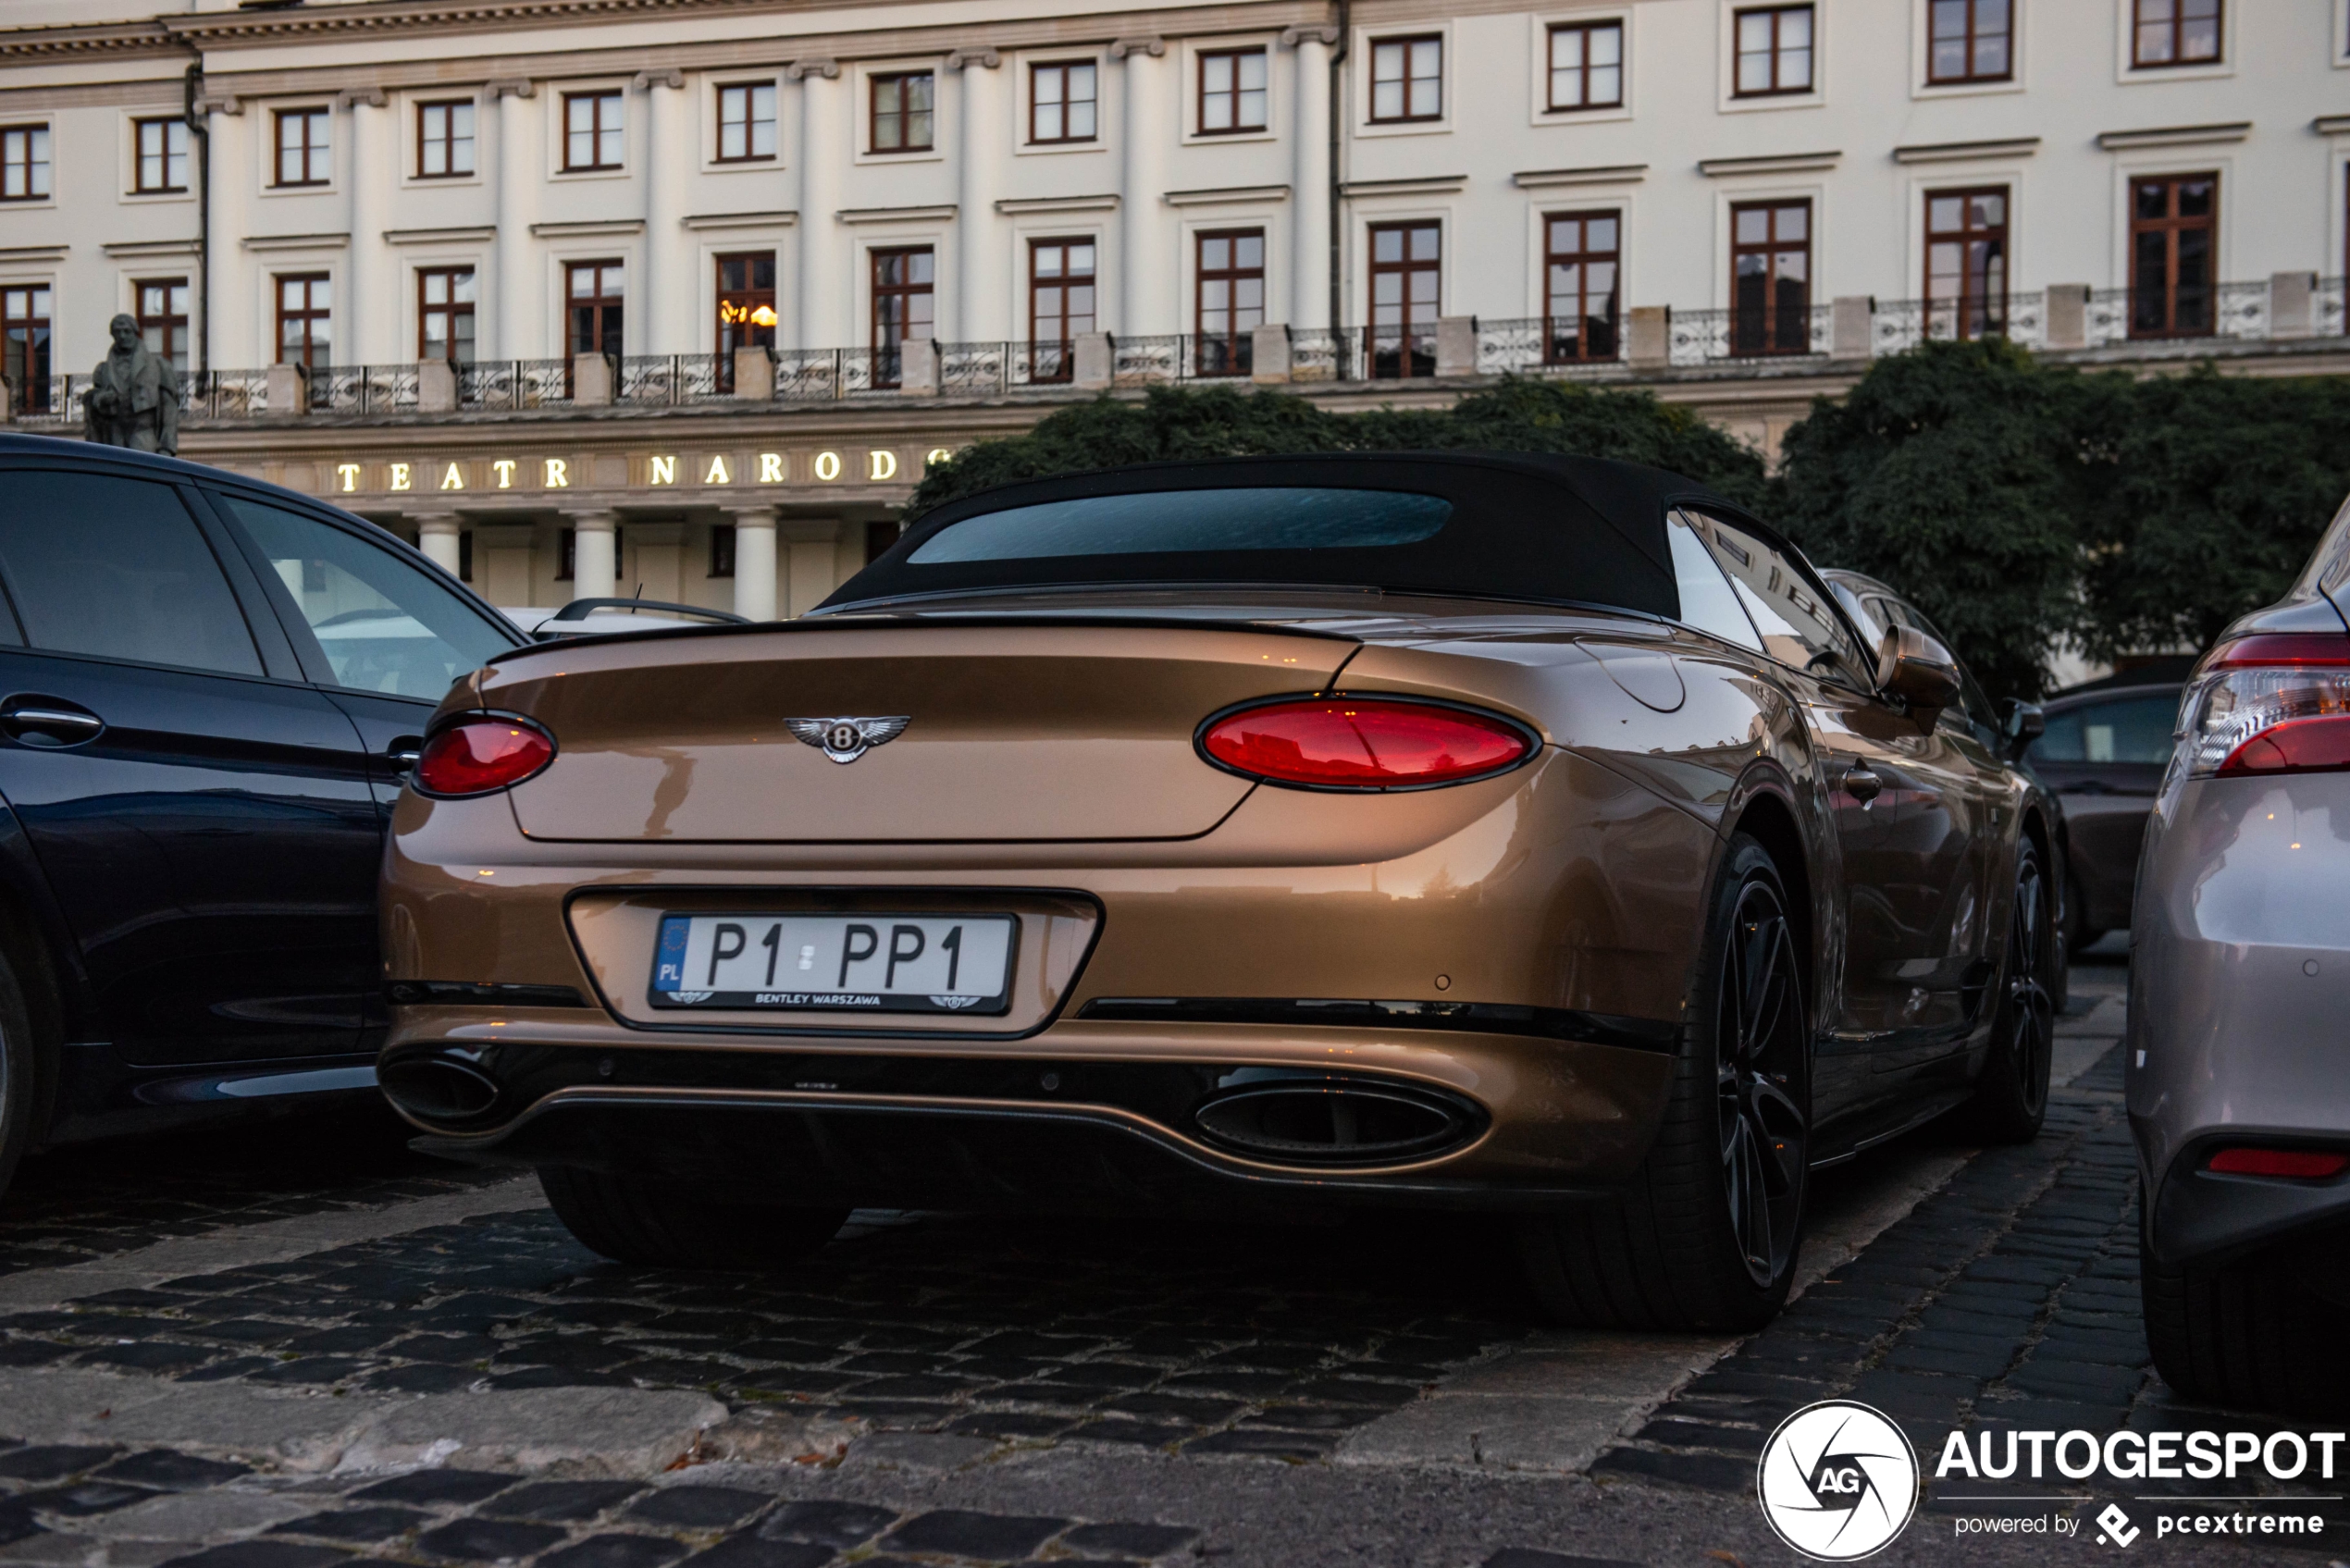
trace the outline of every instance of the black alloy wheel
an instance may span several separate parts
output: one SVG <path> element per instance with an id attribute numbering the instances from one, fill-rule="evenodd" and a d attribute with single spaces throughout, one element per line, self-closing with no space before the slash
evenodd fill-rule
<path id="1" fill-rule="evenodd" d="M 1774 885 L 1756 878 L 1741 888 L 1715 1013 L 1717 1099 L 1724 1193 L 1746 1269 L 1757 1287 L 1767 1288 L 1787 1270 L 1798 1239 L 1808 1160 L 1808 1119 L 1800 1099 L 1808 1054 L 1799 970 L 1788 922 Z"/>
<path id="2" fill-rule="evenodd" d="M 1968 1111 L 1975 1130 L 1988 1142 L 2024 1142 L 2036 1138 L 2045 1117 L 2050 1087 L 2056 1010 L 2053 982 L 2059 958 L 2049 912 L 2050 889 L 2037 847 L 2027 836 L 2017 841 L 2013 897 L 1990 1050 Z"/>

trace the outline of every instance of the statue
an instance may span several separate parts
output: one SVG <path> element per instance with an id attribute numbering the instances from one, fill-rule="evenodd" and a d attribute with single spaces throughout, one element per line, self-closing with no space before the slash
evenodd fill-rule
<path id="1" fill-rule="evenodd" d="M 109 327 L 114 346 L 108 356 L 96 364 L 84 403 L 86 438 L 98 443 L 176 455 L 181 388 L 179 376 L 168 361 L 151 352 L 144 345 L 137 321 L 127 313 L 114 315 Z"/>

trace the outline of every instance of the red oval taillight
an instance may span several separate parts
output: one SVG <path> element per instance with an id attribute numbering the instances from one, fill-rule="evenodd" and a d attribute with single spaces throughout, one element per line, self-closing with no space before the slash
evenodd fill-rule
<path id="1" fill-rule="evenodd" d="M 1499 718 L 1424 702 L 1370 698 L 1330 698 L 1288 700 L 1247 708 L 1206 725 L 1197 742 L 1204 755 L 1229 771 L 1266 781 L 1313 787 L 1369 790 L 1424 787 L 1485 778 L 1520 764 L 1537 748 L 1534 737 L 1515 724 Z"/>
<path id="2" fill-rule="evenodd" d="M 427 794 L 449 796 L 479 795 L 511 787 L 539 772 L 556 755 L 553 738 L 535 726 L 518 721 L 488 718 L 464 721 L 439 731 L 425 743 L 412 775 L 417 788 Z"/>

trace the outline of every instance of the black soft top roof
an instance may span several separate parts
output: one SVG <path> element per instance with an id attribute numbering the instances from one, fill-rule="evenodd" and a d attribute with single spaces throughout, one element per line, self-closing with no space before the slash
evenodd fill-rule
<path id="1" fill-rule="evenodd" d="M 1738 509 L 1688 477 L 1638 464 L 1548 454 L 1492 452 L 1350 452 L 1159 463 L 1009 485 L 948 503 L 922 515 L 889 550 L 825 599 L 823 609 L 841 609 L 921 595 L 1081 585 L 1235 584 L 1361 586 L 1403 592 L 1595 604 L 1677 618 L 1679 606 L 1664 520 L 1670 506 L 1691 501 L 1744 520 Z M 1093 554 L 913 564 L 909 559 L 931 537 L 972 516 L 1081 498 L 1176 490 L 1301 487 L 1405 492 L 1438 496 L 1453 503 L 1452 516 L 1435 535 L 1417 542 L 1364 548 Z"/>

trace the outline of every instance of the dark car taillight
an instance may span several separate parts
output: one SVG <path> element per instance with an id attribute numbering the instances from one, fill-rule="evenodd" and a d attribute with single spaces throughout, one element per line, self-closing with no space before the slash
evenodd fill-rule
<path id="1" fill-rule="evenodd" d="M 2336 1176 L 2350 1168 L 2350 1154 L 2327 1151 L 2252 1147 L 2232 1147 L 2220 1150 L 2209 1157 L 2206 1168 L 2215 1173 L 2306 1179 L 2320 1179 Z"/>
<path id="2" fill-rule="evenodd" d="M 2263 633 L 2223 644 L 2206 660 L 2182 707 L 2181 759 L 2190 778 L 2350 770 L 2350 636 Z"/>
<path id="3" fill-rule="evenodd" d="M 1247 777 L 1292 785 L 1346 790 L 1422 788 L 1489 777 L 1517 766 L 1538 749 L 1538 739 L 1517 724 L 1496 716 L 1420 700 L 1375 698 L 1332 697 L 1283 700 L 1255 705 L 1209 720 L 1198 734 L 1198 747 L 1214 764 Z"/>
<path id="4" fill-rule="evenodd" d="M 509 788 L 538 773 L 555 757 L 554 738 L 537 726 L 512 719 L 484 719 L 466 720 L 441 730 L 427 738 L 413 772 L 413 781 L 422 794 L 445 796 L 475 796 Z"/>

